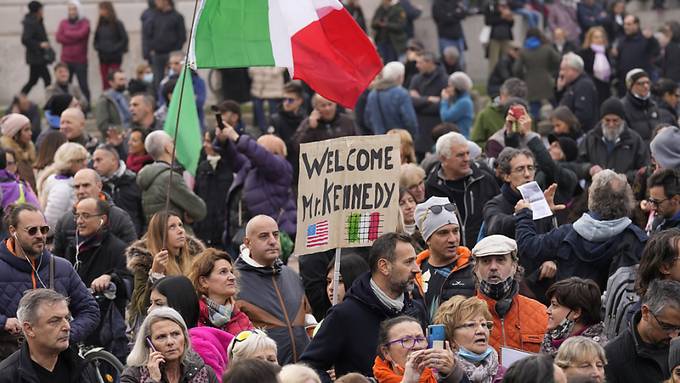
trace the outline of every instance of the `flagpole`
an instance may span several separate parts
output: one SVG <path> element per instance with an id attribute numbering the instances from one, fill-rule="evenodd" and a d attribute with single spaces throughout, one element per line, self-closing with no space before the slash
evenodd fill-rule
<path id="1" fill-rule="evenodd" d="M 179 123 L 184 92 L 184 86 L 186 81 L 189 62 L 189 55 L 193 38 L 194 29 L 199 0 L 195 0 L 191 26 L 185 57 L 184 64 L 182 71 L 182 79 L 181 84 L 175 84 L 181 86 L 179 96 L 177 113 L 173 138 L 173 147 L 170 165 L 171 169 L 169 177 L 164 210 L 169 213 L 170 196 L 173 174 L 172 167 L 176 158 L 176 146 L 179 127 Z M 163 231 L 162 249 L 167 249 L 167 228 L 164 226 Z M 185 217 L 179 217 L 184 223 Z M 167 221 L 163 224 L 167 227 Z"/>
<path id="2" fill-rule="evenodd" d="M 333 279 L 332 284 L 333 288 L 332 303 L 333 306 L 338 303 L 338 289 L 340 274 L 341 248 L 337 247 L 335 252 L 334 267 Z"/>

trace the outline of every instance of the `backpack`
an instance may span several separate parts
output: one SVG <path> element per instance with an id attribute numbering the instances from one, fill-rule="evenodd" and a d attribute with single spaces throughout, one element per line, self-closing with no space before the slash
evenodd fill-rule
<path id="1" fill-rule="evenodd" d="M 632 306 L 636 304 L 640 299 L 635 288 L 637 275 L 638 265 L 634 265 L 618 268 L 608 279 L 606 289 L 602 297 L 603 308 L 604 312 L 604 320 L 605 334 L 608 339 L 613 339 L 619 334 L 627 328 L 628 324 L 626 314 Z"/>

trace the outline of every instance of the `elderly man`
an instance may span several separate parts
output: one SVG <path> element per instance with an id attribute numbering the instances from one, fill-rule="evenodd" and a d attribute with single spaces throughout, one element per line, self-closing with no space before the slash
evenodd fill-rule
<path id="1" fill-rule="evenodd" d="M 597 121 L 598 111 L 598 107 L 603 100 L 599 100 L 596 86 L 593 81 L 584 71 L 584 63 L 582 58 L 571 51 L 563 56 L 560 66 L 559 76 L 557 82 L 558 97 L 561 97 L 559 105 L 568 107 L 576 116 L 580 122 L 583 130 L 587 132 L 593 128 Z"/>
<path id="2" fill-rule="evenodd" d="M 649 197 L 647 200 L 655 210 L 660 219 L 655 223 L 654 228 L 656 232 L 672 228 L 680 228 L 680 170 L 672 169 L 663 169 L 651 175 L 648 180 L 648 189 Z"/>
<path id="3" fill-rule="evenodd" d="M 432 129 L 441 122 L 440 115 L 440 101 L 441 92 L 448 84 L 448 77 L 443 67 L 438 64 L 435 55 L 430 52 L 423 52 L 416 58 L 416 65 L 419 73 L 413 77 L 409 85 L 408 83 L 409 93 L 418 118 L 419 136 L 415 138 L 415 150 L 419 159 L 429 152 L 434 143 L 432 139 Z"/>
<path id="4" fill-rule="evenodd" d="M 604 347 L 608 363 L 605 365 L 606 381 L 612 383 L 635 382 L 657 382 L 664 381 L 671 376 L 671 370 L 675 364 L 669 366 L 669 347 L 672 339 L 680 336 L 680 282 L 673 280 L 656 280 L 651 282 L 642 300 L 642 308 L 634 314 L 627 330 L 611 341 Z"/>
<path id="5" fill-rule="evenodd" d="M 59 131 L 66 137 L 68 141 L 78 143 L 82 145 L 91 153 L 94 151 L 99 141 L 94 137 L 90 136 L 85 130 L 85 116 L 82 110 L 77 107 L 70 107 L 63 111 L 61 115 Z"/>
<path id="6" fill-rule="evenodd" d="M 593 176 L 593 181 L 588 191 L 588 212 L 571 224 L 563 225 L 545 234 L 537 234 L 529 203 L 523 200 L 518 203 L 516 217 L 517 227 L 515 232 L 521 255 L 536 262 L 554 261 L 557 266 L 556 280 L 560 280 L 573 276 L 595 280 L 601 291 L 605 291 L 608 277 L 614 273 L 617 269 L 639 263 L 648 236 L 628 218 L 632 213 L 635 203 L 631 189 L 624 174 L 618 174 L 611 170 L 604 170 Z M 548 204 L 552 205 L 552 197 L 547 193 Z"/>
<path id="7" fill-rule="evenodd" d="M 473 277 L 470 250 L 464 246 L 460 246 L 460 225 L 455 210 L 455 206 L 446 197 L 430 197 L 426 202 L 417 205 L 415 213 L 416 224 L 428 248 L 418 255 L 416 262 L 422 272 L 415 278 L 424 297 L 430 319 L 434 317 L 439 305 L 455 295 L 463 295 L 467 297 L 474 295 L 475 289 L 475 282 Z"/>
<path id="8" fill-rule="evenodd" d="M 677 125 L 677 121 L 669 115 L 662 115 L 656 103 L 651 97 L 651 80 L 649 74 L 641 69 L 637 68 L 628 72 L 626 76 L 626 87 L 627 91 L 625 95 L 621 100 L 623 104 L 626 118 L 629 127 L 640 135 L 645 142 L 649 143 L 656 127 L 660 123 L 666 123 L 672 125 Z"/>
<path id="9" fill-rule="evenodd" d="M 144 145 L 148 154 L 154 159 L 154 163 L 145 166 L 137 175 L 137 182 L 142 192 L 142 204 L 147 223 L 155 213 L 164 209 L 168 192 L 170 200 L 169 210 L 177 212 L 182 218 L 188 233 L 193 234 L 190 230 L 190 224 L 204 219 L 207 213 L 205 202 L 192 191 L 186 184 L 181 174 L 171 167 L 173 148 L 172 138 L 165 131 L 153 131 L 146 137 Z M 173 171 L 175 172 L 172 184 L 168 183 Z"/>
<path id="10" fill-rule="evenodd" d="M 408 130 L 412 137 L 418 137 L 418 123 L 415 112 L 407 90 L 402 85 L 404 78 L 405 68 L 403 64 L 399 62 L 391 62 L 386 64 L 381 73 L 380 79 L 375 83 L 373 88 L 368 95 L 364 117 L 366 126 L 370 127 L 374 134 L 384 134 L 388 131 L 396 127 L 402 128 Z"/>
<path id="11" fill-rule="evenodd" d="M 278 348 L 278 360 L 280 364 L 297 363 L 310 340 L 304 328 L 306 315 L 311 312 L 300 278 L 293 270 L 284 265 L 279 258 L 280 254 L 279 229 L 275 220 L 268 216 L 258 215 L 251 219 L 246 226 L 245 236 L 240 256 L 235 263 L 235 269 L 239 271 L 238 280 L 240 291 L 237 303 L 256 327 L 266 329 L 269 336 L 276 341 Z"/>
<path id="12" fill-rule="evenodd" d="M 648 147 L 638 133 L 629 128 L 625 121 L 625 111 L 622 102 L 615 98 L 610 98 L 603 103 L 600 110 L 601 119 L 594 129 L 587 133 L 585 137 L 579 144 L 579 155 L 578 162 L 582 163 L 581 167 L 582 177 L 591 177 L 604 169 L 611 169 L 618 173 L 623 173 L 627 175 L 629 182 L 633 182 L 637 171 L 648 164 L 649 160 Z"/>
<path id="13" fill-rule="evenodd" d="M 79 171 L 74 175 L 74 188 L 77 201 L 81 201 L 87 198 L 92 198 L 105 201 L 111 198 L 102 192 L 102 182 L 100 176 L 92 169 L 87 168 Z M 59 220 L 55 228 L 53 254 L 63 257 L 67 256 L 67 248 L 76 246 L 76 239 L 77 223 L 73 212 L 70 208 Z M 111 206 L 109 216 L 107 223 L 108 229 L 125 243 L 130 244 L 137 239 L 137 233 L 129 214 L 124 210 L 116 206 Z"/>
<path id="14" fill-rule="evenodd" d="M 155 106 L 153 97 L 147 94 L 137 94 L 132 97 L 129 104 L 130 122 L 129 129 L 139 128 L 148 133 L 155 130 L 163 130 L 162 122 L 156 119 L 154 112 Z"/>
<path id="15" fill-rule="evenodd" d="M 500 192 L 494 176 L 478 167 L 471 159 L 468 141 L 462 134 L 451 132 L 442 136 L 437 140 L 436 153 L 441 162 L 433 168 L 425 183 L 426 197 L 436 196 L 447 197 L 451 203 L 455 204 L 460 219 L 461 239 L 462 245 L 468 248 L 475 245 L 483 219 L 482 209 L 486 203 Z"/>
<path id="16" fill-rule="evenodd" d="M 411 294 L 416 276 L 420 271 L 416 263 L 416 254 L 409 236 L 402 233 L 387 233 L 376 240 L 370 250 L 369 260 L 370 272 L 360 276 L 347 293 L 344 300 L 329 310 L 323 324 L 302 356 L 301 361 L 315 369 L 325 383 L 330 381 L 327 371 L 334 367 L 336 376 L 341 376 L 350 372 L 357 372 L 367 376 L 373 376 L 372 368 L 378 345 L 378 330 L 382 321 L 402 315 L 410 315 L 425 325 L 429 322 L 421 301 L 412 299 Z M 353 328 L 353 335 L 340 338 L 338 334 L 346 333 L 350 323 L 359 324 Z"/>
<path id="17" fill-rule="evenodd" d="M 71 332 L 65 336 L 73 342 L 83 342 L 95 329 L 99 322 L 99 310 L 95 299 L 85 286 L 69 262 L 65 259 L 53 255 L 46 249 L 45 241 L 49 228 L 42 213 L 34 206 L 27 204 L 15 206 L 7 215 L 6 222 L 9 238 L 0 243 L 0 291 L 4 292 L 0 297 L 0 358 L 5 358 L 19 348 L 19 335 L 24 327 L 23 321 L 16 318 L 18 305 L 23 291 L 41 288 L 51 288 L 71 299 L 67 307 L 74 319 L 70 322 Z"/>
<path id="18" fill-rule="evenodd" d="M 479 283 L 477 297 L 485 301 L 493 318 L 494 325 L 489 338 L 489 344 L 501 355 L 500 348 L 507 347 L 532 352 L 538 352 L 547 328 L 548 318 L 545 306 L 539 302 L 519 294 L 519 282 L 515 279 L 518 265 L 518 254 L 516 242 L 510 238 L 500 235 L 491 235 L 479 241 L 472 250 L 472 254 L 474 262 L 474 272 Z"/>
<path id="19" fill-rule="evenodd" d="M 30 290 L 21 298 L 17 312 L 17 319 L 25 339 L 20 349 L 12 354 L 0 364 L 0 383 L 33 382 L 45 383 L 52 382 L 69 382 L 94 383 L 98 381 L 93 366 L 80 357 L 75 349 L 70 347 L 69 337 L 72 324 L 68 298 L 53 290 L 44 288 Z"/>
<path id="20" fill-rule="evenodd" d="M 110 196 L 114 203 L 128 213 L 134 224 L 135 231 L 140 234 L 144 232 L 145 223 L 145 219 L 141 203 L 141 192 L 136 182 L 136 174 L 130 170 L 128 170 L 124 161 L 120 159 L 118 150 L 112 145 L 100 145 L 94 152 L 92 159 L 94 169 L 102 179 L 103 188 L 103 192 Z"/>

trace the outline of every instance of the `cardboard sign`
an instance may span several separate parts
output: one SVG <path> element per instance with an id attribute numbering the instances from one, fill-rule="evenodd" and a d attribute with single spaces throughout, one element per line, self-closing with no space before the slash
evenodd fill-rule
<path id="1" fill-rule="evenodd" d="M 321 252 L 329 249 L 340 248 L 369 246 L 381 235 L 395 230 L 398 218 L 398 205 L 400 165 L 400 141 L 397 135 L 345 137 L 300 145 L 300 151 L 297 212 L 297 229 L 295 253 L 299 255 Z"/>

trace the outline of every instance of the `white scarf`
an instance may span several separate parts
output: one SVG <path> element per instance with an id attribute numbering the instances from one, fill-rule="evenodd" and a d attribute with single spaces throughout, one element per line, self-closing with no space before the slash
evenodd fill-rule
<path id="1" fill-rule="evenodd" d="M 595 53 L 594 61 L 593 66 L 593 73 L 594 77 L 604 82 L 608 82 L 610 78 L 611 74 L 611 67 L 606 57 L 605 52 L 605 48 L 603 45 L 591 44 L 591 48 Z"/>
<path id="2" fill-rule="evenodd" d="M 373 292 L 382 304 L 389 308 L 398 312 L 402 312 L 404 305 L 404 295 L 403 293 L 395 299 L 391 298 L 381 290 L 379 286 L 378 286 L 371 277 L 370 281 L 370 285 Z"/>

